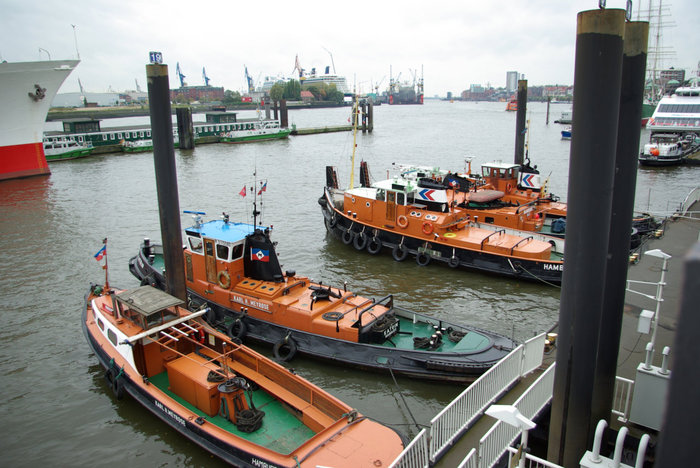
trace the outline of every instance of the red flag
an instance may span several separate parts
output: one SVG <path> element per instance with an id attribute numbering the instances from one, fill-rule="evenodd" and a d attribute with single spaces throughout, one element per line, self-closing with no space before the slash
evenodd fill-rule
<path id="1" fill-rule="evenodd" d="M 263 184 L 261 188 L 258 192 L 258 195 L 262 195 L 262 193 L 266 191 L 266 187 L 267 183 L 265 181 L 264 186 Z"/>
<path id="2" fill-rule="evenodd" d="M 243 197 L 247 196 L 246 195 L 246 187 L 245 184 L 243 188 L 239 193 L 239 195 L 241 195 Z"/>

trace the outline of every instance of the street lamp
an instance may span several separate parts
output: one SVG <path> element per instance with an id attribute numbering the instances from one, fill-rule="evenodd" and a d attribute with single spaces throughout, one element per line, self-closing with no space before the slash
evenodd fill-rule
<path id="1" fill-rule="evenodd" d="M 655 249 L 644 252 L 644 254 L 652 257 L 661 258 L 663 261 L 660 281 L 657 284 L 657 290 L 655 298 L 656 302 L 656 308 L 654 318 L 654 325 L 651 339 L 652 349 L 652 357 L 655 350 L 655 343 L 659 320 L 660 308 L 661 302 L 663 302 L 662 294 L 665 283 L 665 277 L 667 269 L 668 260 L 673 257 L 665 253 L 659 249 Z"/>
<path id="2" fill-rule="evenodd" d="M 527 448 L 528 434 L 528 430 L 535 428 L 536 424 L 521 414 L 519 410 L 515 406 L 509 405 L 492 405 L 486 409 L 485 414 L 495 418 L 516 428 L 521 431 L 521 436 L 520 453 L 524 452 Z M 525 457 L 521 455 L 519 461 L 519 468 L 525 468 Z"/>

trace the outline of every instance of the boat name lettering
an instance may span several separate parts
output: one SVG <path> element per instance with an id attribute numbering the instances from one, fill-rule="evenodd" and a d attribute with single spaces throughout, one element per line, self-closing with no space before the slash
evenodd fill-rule
<path id="1" fill-rule="evenodd" d="M 397 320 L 394 324 L 388 328 L 383 332 L 383 336 L 384 338 L 388 338 L 392 336 L 397 332 L 399 323 Z"/>
<path id="2" fill-rule="evenodd" d="M 175 413 L 170 409 L 163 406 L 162 402 L 155 400 L 157 401 L 154 401 L 156 407 L 157 407 L 167 415 L 184 427 L 186 424 L 184 419 Z"/>
<path id="3" fill-rule="evenodd" d="M 276 468 L 277 466 L 278 465 L 273 465 L 255 458 L 251 458 L 251 464 L 257 467 L 264 468 Z"/>
<path id="4" fill-rule="evenodd" d="M 247 298 L 235 295 L 232 295 L 233 299 L 231 299 L 235 302 L 252 307 L 265 311 L 269 311 L 269 305 L 265 303 L 256 301 L 254 300 L 250 300 Z"/>
<path id="5" fill-rule="evenodd" d="M 543 266 L 544 270 L 563 271 L 563 264 L 544 264 Z"/>

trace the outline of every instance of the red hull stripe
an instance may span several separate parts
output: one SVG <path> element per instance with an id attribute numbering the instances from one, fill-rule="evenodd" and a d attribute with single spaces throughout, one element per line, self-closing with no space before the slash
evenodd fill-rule
<path id="1" fill-rule="evenodd" d="M 0 146 L 0 180 L 12 179 L 37 175 L 45 175 L 50 174 L 50 170 L 46 161 L 43 149 L 43 142 L 33 143 L 20 145 Z"/>

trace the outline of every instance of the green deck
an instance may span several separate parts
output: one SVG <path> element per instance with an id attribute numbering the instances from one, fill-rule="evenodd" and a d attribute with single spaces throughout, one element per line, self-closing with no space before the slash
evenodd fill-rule
<path id="1" fill-rule="evenodd" d="M 433 326 L 424 322 L 413 323 L 413 321 L 400 317 L 400 332 L 391 338 L 391 342 L 385 341 L 382 346 L 404 349 L 414 349 L 413 341 L 414 337 L 425 338 L 431 336 L 434 332 Z M 477 351 L 488 345 L 489 339 L 481 334 L 474 332 L 468 332 L 458 343 L 454 343 L 446 336 L 443 337 L 442 344 L 433 352 L 466 352 Z"/>
<path id="2" fill-rule="evenodd" d="M 237 436 L 286 456 L 316 434 L 292 414 L 277 400 L 273 396 L 261 389 L 253 391 L 253 401 L 256 408 L 265 412 L 265 414 L 261 428 L 252 433 L 245 433 L 238 430 L 235 425 L 218 415 L 213 417 L 209 416 L 191 404 L 169 390 L 169 380 L 166 372 L 150 377 L 149 381 L 183 406 L 204 418 L 209 422 Z"/>

